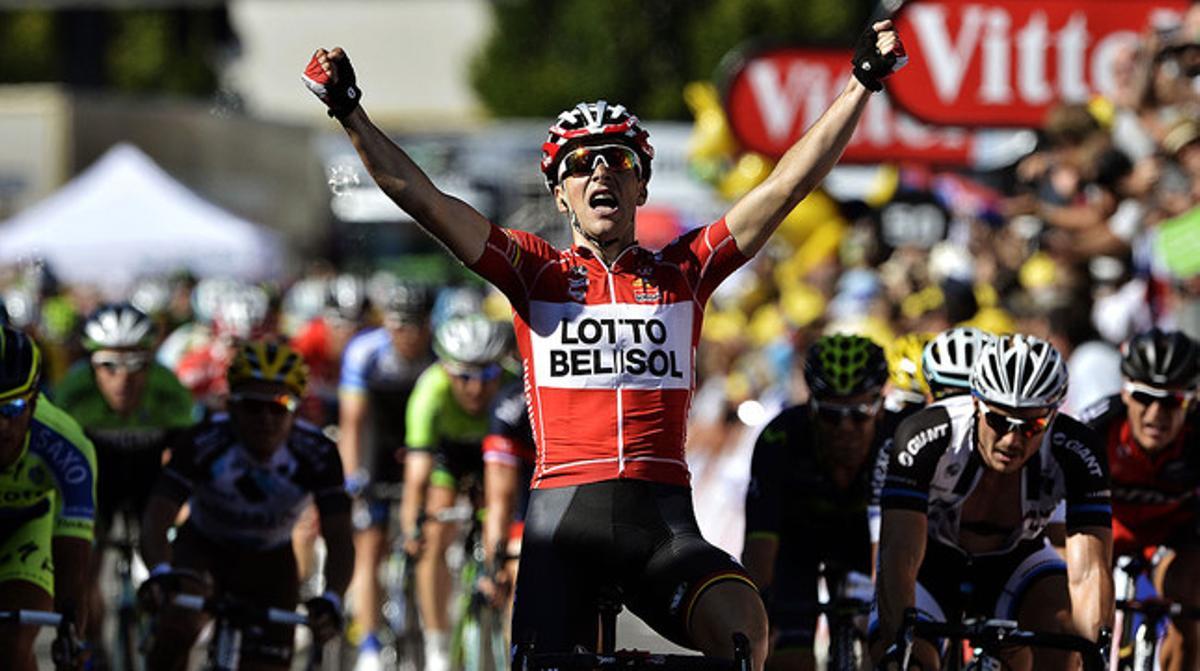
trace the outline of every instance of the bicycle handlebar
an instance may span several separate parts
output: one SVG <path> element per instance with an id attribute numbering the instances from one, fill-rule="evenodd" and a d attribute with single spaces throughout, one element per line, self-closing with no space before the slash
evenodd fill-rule
<path id="1" fill-rule="evenodd" d="M 996 619 L 969 619 L 957 624 L 917 620 L 916 609 L 909 609 L 905 614 L 904 624 L 901 633 L 901 642 L 905 645 L 911 644 L 911 636 L 917 636 L 928 639 L 945 638 L 966 640 L 990 654 L 1007 647 L 1041 647 L 1081 653 L 1085 671 L 1105 671 L 1107 665 L 1102 648 L 1103 644 L 1072 634 L 1028 631 L 1020 629 L 1016 622 Z"/>
<path id="2" fill-rule="evenodd" d="M 172 598 L 172 603 L 179 607 L 200 612 L 208 612 L 217 615 L 225 614 L 226 609 L 236 608 L 240 615 L 270 623 L 301 626 L 309 626 L 309 621 L 306 615 L 294 611 L 269 607 L 261 607 L 245 604 L 230 605 L 219 598 L 207 598 L 199 595 L 187 594 L 177 594 Z"/>
<path id="3" fill-rule="evenodd" d="M 0 611 L 0 621 L 11 622 L 22 625 L 53 627 L 58 627 L 62 622 L 62 617 L 61 613 L 46 611 L 17 609 L 19 610 L 6 610 Z"/>

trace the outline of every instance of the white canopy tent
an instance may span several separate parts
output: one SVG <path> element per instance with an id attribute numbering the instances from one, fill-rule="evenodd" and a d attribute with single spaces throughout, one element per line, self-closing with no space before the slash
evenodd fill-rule
<path id="1" fill-rule="evenodd" d="M 238 217 L 205 200 L 175 180 L 137 147 L 124 143 L 113 147 L 90 167 L 51 196 L 0 224 L 0 264 L 36 258 L 46 259 L 53 271 L 65 282 L 91 284 L 109 292 L 124 290 L 137 278 L 186 268 L 199 276 L 222 276 L 254 281 L 276 278 L 283 272 L 284 246 L 279 234 Z"/>

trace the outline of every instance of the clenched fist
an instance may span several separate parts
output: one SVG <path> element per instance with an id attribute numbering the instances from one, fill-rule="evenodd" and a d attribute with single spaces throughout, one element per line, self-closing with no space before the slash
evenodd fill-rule
<path id="1" fill-rule="evenodd" d="M 356 83 L 356 76 L 346 53 L 338 46 L 329 52 L 324 49 L 317 49 L 302 76 L 302 80 L 308 89 L 326 104 L 330 116 L 343 120 L 359 106 L 362 94 Z"/>

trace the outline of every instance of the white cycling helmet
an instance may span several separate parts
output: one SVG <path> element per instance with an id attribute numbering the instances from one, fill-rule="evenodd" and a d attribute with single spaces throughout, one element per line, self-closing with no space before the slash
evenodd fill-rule
<path id="1" fill-rule="evenodd" d="M 958 393 L 968 393 L 971 389 L 971 375 L 974 364 L 983 346 L 994 338 L 990 333 L 973 327 L 956 327 L 941 332 L 925 345 L 922 356 L 921 369 L 935 399 Z"/>
<path id="2" fill-rule="evenodd" d="M 489 320 L 479 315 L 465 315 L 448 319 L 437 328 L 434 335 L 434 348 L 439 357 L 445 362 L 466 365 L 485 365 L 497 362 L 509 351 L 511 339 L 511 327 L 505 323 Z"/>
<path id="3" fill-rule="evenodd" d="M 129 303 L 115 303 L 100 306 L 88 319 L 83 328 L 83 345 L 87 350 L 92 352 L 103 349 L 122 349 L 129 348 L 150 349 L 154 344 L 156 334 L 154 324 L 145 313 Z"/>
<path id="4" fill-rule="evenodd" d="M 1015 409 L 1026 408 L 1043 408 L 1057 406 L 1068 389 L 1068 374 L 1066 364 L 1057 350 L 1047 342 L 1032 336 L 1019 334 L 993 339 L 983 347 L 975 363 L 971 377 L 971 393 L 982 401 Z"/>

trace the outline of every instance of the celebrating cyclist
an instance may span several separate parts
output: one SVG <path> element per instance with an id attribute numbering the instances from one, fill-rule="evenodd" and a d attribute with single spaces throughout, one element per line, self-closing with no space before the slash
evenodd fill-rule
<path id="1" fill-rule="evenodd" d="M 388 497 L 381 490 L 389 487 L 398 490 L 403 479 L 404 447 L 406 424 L 404 408 L 420 374 L 434 361 L 429 321 L 432 299 L 430 289 L 420 284 L 400 282 L 386 288 L 382 302 L 383 326 L 360 333 L 350 341 L 343 353 L 338 394 L 339 407 L 338 448 L 346 471 L 348 487 L 356 497 L 354 578 L 351 587 L 355 631 L 360 637 L 357 667 L 361 671 L 378 670 L 381 643 L 376 634 L 380 619 L 380 587 L 377 571 L 384 554 L 391 509 L 399 494 Z"/>
<path id="2" fill-rule="evenodd" d="M 43 367 L 40 350 L 27 335 L 6 326 L 0 328 L 0 609 L 57 610 L 79 627 L 86 616 L 86 580 L 94 526 L 96 459 L 93 446 L 74 420 L 37 392 Z M 38 627 L 0 623 L 0 657 L 5 668 L 28 670 L 37 669 L 32 650 Z"/>
<path id="3" fill-rule="evenodd" d="M 453 317 L 438 326 L 433 344 L 440 360 L 420 376 L 408 401 L 404 493 L 401 509 L 401 526 L 409 553 L 417 555 L 416 584 L 426 646 L 426 667 L 434 671 L 449 668 L 449 607 L 452 583 L 445 553 L 454 537 L 457 525 L 440 519 L 439 514 L 454 506 L 459 493 L 477 492 L 482 485 L 483 471 L 482 441 L 488 430 L 489 406 L 507 377 L 500 362 L 511 350 L 511 327 L 476 315 Z"/>
<path id="4" fill-rule="evenodd" d="M 123 510 L 126 524 L 139 520 L 162 464 L 168 433 L 192 425 L 195 407 L 191 395 L 170 370 L 153 360 L 153 348 L 157 341 L 155 325 L 147 315 L 128 303 L 102 305 L 85 321 L 82 343 L 90 356 L 71 369 L 56 389 L 55 402 L 78 422 L 95 445 L 98 468 L 95 538 L 98 551 L 93 554 L 89 574 L 91 589 L 85 638 L 96 643 L 100 641 L 105 610 L 100 593 L 100 574 L 103 563 L 103 548 L 116 513 Z"/>
<path id="5" fill-rule="evenodd" d="M 1151 571 L 1158 591 L 1168 598 L 1192 606 L 1200 606 L 1200 518 L 1197 514 L 1197 493 L 1200 489 L 1200 417 L 1193 409 L 1200 375 L 1200 345 L 1181 332 L 1154 329 L 1135 336 L 1124 345 L 1122 358 L 1123 388 L 1120 394 L 1098 402 L 1086 410 L 1083 419 L 1103 437 L 1112 474 L 1114 550 L 1116 554 L 1140 554 L 1161 545 L 1173 550 Z M 1196 669 L 1200 660 L 1200 624 L 1192 620 L 1173 621 L 1162 649 L 1162 669 Z"/>
<path id="6" fill-rule="evenodd" d="M 905 610 L 914 606 L 927 618 L 955 623 L 965 615 L 1017 620 L 1024 629 L 1071 633 L 1095 640 L 1112 615 L 1110 500 L 1108 466 L 1098 437 L 1084 425 L 1057 411 L 1068 385 L 1065 363 L 1054 347 L 1037 338 L 1019 335 L 989 341 L 979 354 L 971 375 L 972 396 L 952 396 L 911 416 L 897 430 L 881 498 L 883 512 L 877 594 L 879 632 L 883 643 L 894 641 Z M 1006 659 L 1012 669 L 1071 669 L 1063 652 L 1017 650 Z M 1066 500 L 1066 565 L 1045 538 L 1044 530 L 1060 501 Z M 938 668 L 930 647 L 918 648 L 925 669 Z"/>
<path id="7" fill-rule="evenodd" d="M 846 147 L 872 92 L 906 59 L 891 22 L 879 22 L 864 32 L 853 58 L 854 73 L 830 108 L 781 159 L 770 176 L 715 223 L 685 234 L 656 254 L 635 244 L 635 208 L 646 201 L 653 153 L 646 130 L 623 105 L 581 104 L 560 114 L 543 145 L 541 171 L 557 206 L 569 222 L 574 246 L 560 251 L 536 235 L 501 229 L 467 204 L 440 191 L 401 148 L 372 123 L 360 104 L 363 95 L 344 51 L 318 49 L 304 73 L 305 82 L 345 127 L 365 166 L 382 190 L 462 262 L 499 288 L 511 302 L 540 457 L 524 537 L 513 625 L 514 641 L 550 651 L 570 650 L 577 644 L 596 647 L 596 591 L 618 586 L 627 605 L 662 634 L 711 655 L 729 656 L 732 633 L 742 630 L 750 637 L 758 669 L 766 653 L 766 621 L 760 598 L 741 566 L 701 538 L 692 511 L 689 475 L 683 452 L 686 417 L 693 388 L 693 353 L 706 301 L 722 280 L 760 250 L 787 214 L 825 177 Z"/>
<path id="8" fill-rule="evenodd" d="M 812 395 L 808 402 L 785 409 L 761 432 L 755 446 L 746 501 L 746 536 L 742 558 L 745 567 L 766 598 L 772 637 L 769 665 L 774 669 L 814 669 L 815 661 L 812 650 L 818 614 L 817 590 L 821 563 L 827 567 L 829 582 L 839 581 L 850 571 L 871 575 L 873 533 L 868 528 L 868 504 L 872 497 L 873 468 L 891 437 L 899 416 L 884 409 L 884 389 L 889 373 L 883 350 L 864 336 L 838 334 L 821 337 L 807 350 L 803 375 Z"/>
<path id="9" fill-rule="evenodd" d="M 253 341 L 238 346 L 228 370 L 228 414 L 217 413 L 171 445 L 172 454 L 154 488 L 142 522 L 141 552 L 152 574 L 139 590 L 139 600 L 160 612 L 146 666 L 153 669 L 184 669 L 190 649 L 204 622 L 200 616 L 165 604 L 172 590 L 203 592 L 205 585 L 181 578 L 178 568 L 210 577 L 213 590 L 265 606 L 293 610 L 299 601 L 299 578 L 291 541 L 292 528 L 304 507 L 313 499 L 318 510 L 327 553 L 324 574 L 326 592 L 305 602 L 319 642 L 333 637 L 341 630 L 341 597 L 351 578 L 353 553 L 350 507 L 336 446 L 316 428 L 294 417 L 305 388 L 307 370 L 301 356 L 286 346 Z M 293 647 L 293 633 L 288 626 L 270 625 L 247 630 L 242 648 L 245 669 L 288 669 Z M 189 504 L 190 515 L 169 544 L 167 534 L 184 502 Z"/>

